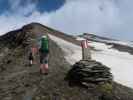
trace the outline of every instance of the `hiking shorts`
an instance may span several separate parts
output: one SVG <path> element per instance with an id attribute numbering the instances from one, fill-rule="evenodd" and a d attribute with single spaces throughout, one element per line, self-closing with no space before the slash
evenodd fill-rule
<path id="1" fill-rule="evenodd" d="M 48 62 L 48 58 L 49 54 L 44 52 L 40 52 L 40 63 L 43 64 L 47 64 Z"/>

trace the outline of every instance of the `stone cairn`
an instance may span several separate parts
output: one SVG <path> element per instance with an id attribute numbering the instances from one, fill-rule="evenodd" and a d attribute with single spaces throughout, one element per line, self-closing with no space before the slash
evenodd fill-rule
<path id="1" fill-rule="evenodd" d="M 82 60 L 78 62 L 73 65 L 72 68 L 68 73 L 66 79 L 67 77 L 67 80 L 80 83 L 86 82 L 84 83 L 92 83 L 107 82 L 112 82 L 113 78 L 113 77 L 110 71 L 110 70 L 111 69 L 106 66 L 96 61 L 92 60 Z"/>

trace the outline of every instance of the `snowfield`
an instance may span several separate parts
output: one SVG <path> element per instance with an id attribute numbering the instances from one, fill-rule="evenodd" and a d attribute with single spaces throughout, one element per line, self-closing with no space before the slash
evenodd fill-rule
<path id="1" fill-rule="evenodd" d="M 100 62 L 109 67 L 110 67 L 112 72 L 114 76 L 114 80 L 129 87 L 133 88 L 133 80 L 132 76 L 133 72 L 133 55 L 130 54 L 125 52 L 121 52 L 117 50 L 111 48 L 111 46 L 107 46 L 106 44 L 102 43 L 94 42 L 92 42 L 88 44 L 96 48 L 94 49 L 97 49 L 97 51 L 92 51 L 92 59 L 93 59 Z M 67 61 L 71 64 L 73 64 L 78 61 L 81 60 L 82 56 L 81 47 L 74 44 L 68 42 L 57 37 L 50 35 L 50 38 L 58 44 L 62 49 L 65 53 L 66 56 L 65 57 Z M 79 40 L 83 39 L 81 38 L 79 39 L 77 40 Z"/>
<path id="2" fill-rule="evenodd" d="M 116 81 L 123 84 L 133 88 L 133 80 L 132 76 L 133 70 L 132 64 L 133 66 L 133 55 L 130 54 L 125 52 L 121 52 L 117 50 L 113 49 L 110 49 L 110 47 L 102 43 L 96 43 L 94 42 L 90 44 L 96 48 L 97 49 L 102 51 L 98 51 L 92 52 L 92 58 L 98 61 L 104 63 L 102 64 L 106 65 L 111 68 L 111 70 L 114 76 L 115 81 Z"/>
<path id="3" fill-rule="evenodd" d="M 51 39 L 57 43 L 61 48 L 63 51 L 64 51 L 66 60 L 71 64 L 73 64 L 78 61 L 81 60 L 82 56 L 81 58 L 82 51 L 81 53 L 81 47 L 80 47 L 76 45 L 66 41 L 55 36 L 51 35 L 49 35 Z"/>

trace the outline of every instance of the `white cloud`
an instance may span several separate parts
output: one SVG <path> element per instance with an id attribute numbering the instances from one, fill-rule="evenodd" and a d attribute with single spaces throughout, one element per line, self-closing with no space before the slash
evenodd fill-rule
<path id="1" fill-rule="evenodd" d="M 8 0 L 8 1 L 10 5 L 11 10 L 13 10 L 17 9 L 20 4 L 21 0 Z"/>
<path id="2" fill-rule="evenodd" d="M 133 10 L 132 12 L 133 7 L 132 5 L 133 1 L 131 0 L 67 0 L 66 4 L 60 9 L 59 10 L 52 14 L 51 23 L 52 21 L 51 25 L 60 30 L 69 33 L 79 33 L 88 32 L 106 36 L 111 37 L 122 39 L 127 39 L 131 40 L 133 35 L 132 34 L 133 30 L 132 25 L 133 27 L 133 19 L 132 21 L 133 15 Z"/>
<path id="3" fill-rule="evenodd" d="M 10 16 L 4 15 L 0 16 L 0 20 L 1 18 L 0 23 L 0 33 L 1 35 L 6 33 L 6 32 L 14 30 L 22 27 L 23 25 L 28 24 L 32 22 L 39 22 L 43 24 L 47 25 L 49 21 L 49 18 L 47 14 L 44 14 L 42 15 L 37 12 L 38 13 L 34 12 L 31 16 L 27 17 L 21 16 L 12 15 Z"/>
<path id="4" fill-rule="evenodd" d="M 132 1 L 130 0 L 66 0 L 66 3 L 59 9 L 54 12 L 48 13 L 40 13 L 40 12 L 36 10 L 36 4 L 29 1 L 25 7 L 19 5 L 21 0 L 15 0 L 16 1 L 15 5 L 13 2 L 9 3 L 12 5 L 12 10 L 16 13 L 8 13 L 0 16 L 0 25 L 1 29 L 0 32 L 3 33 L 13 29 L 18 28 L 23 25 L 32 22 L 39 22 L 43 24 L 47 25 L 62 31 L 64 32 L 73 34 L 74 33 L 78 33 L 89 32 L 98 34 L 103 35 L 124 39 L 131 39 L 131 35 L 133 31 L 133 19 L 132 21 L 133 14 L 131 8 L 133 8 L 132 5 Z M 30 13 L 32 14 L 28 17 L 24 16 Z M 14 1 L 13 0 L 9 0 L 12 1 Z M 30 1 L 32 0 L 27 0 Z"/>
<path id="5" fill-rule="evenodd" d="M 28 0 L 25 6 L 23 6 L 19 3 L 21 3 L 21 0 L 9 0 L 9 3 L 11 8 L 10 10 L 12 11 L 7 11 L 3 14 L 0 17 L 1 21 L 0 19 L 0 35 L 7 33 L 9 31 L 10 31 L 20 28 L 24 25 L 32 22 L 41 22 L 43 24 L 47 24 L 49 19 L 48 15 L 47 13 L 41 14 L 36 9 L 36 4 L 31 2 L 30 1 L 32 0 Z M 30 15 L 27 17 L 26 17 L 29 13 Z"/>
<path id="6" fill-rule="evenodd" d="M 112 27 L 110 26 L 114 25 L 113 21 L 117 22 L 115 21 L 119 22 L 118 15 L 117 16 L 118 11 L 114 4 L 113 3 L 108 1 L 109 0 L 103 0 L 104 2 L 99 1 L 101 0 L 76 0 L 78 1 L 73 0 L 71 1 L 66 3 L 61 9 L 54 13 L 52 19 L 51 19 L 54 26 L 66 32 L 71 33 L 87 32 L 100 33 L 104 33 L 111 29 Z M 117 24 L 119 24 L 118 22 Z"/>
<path id="7" fill-rule="evenodd" d="M 9 2 L 10 8 L 10 12 L 14 14 L 21 15 L 23 16 L 33 12 L 36 10 L 36 3 L 35 3 L 30 0 L 26 0 L 24 4 L 22 4 L 22 0 L 8 0 Z"/>

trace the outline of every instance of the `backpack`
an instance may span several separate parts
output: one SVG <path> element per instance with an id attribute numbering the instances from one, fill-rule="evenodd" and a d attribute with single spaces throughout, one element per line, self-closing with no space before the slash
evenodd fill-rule
<path id="1" fill-rule="evenodd" d="M 49 45 L 48 40 L 48 36 L 44 37 L 46 38 L 42 37 L 41 40 L 41 49 L 40 47 L 41 52 L 47 52 L 47 54 L 49 50 L 48 43 Z"/>

